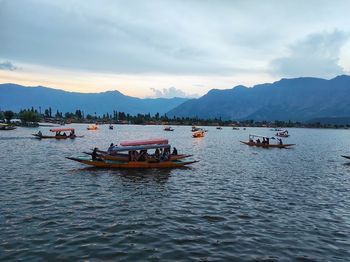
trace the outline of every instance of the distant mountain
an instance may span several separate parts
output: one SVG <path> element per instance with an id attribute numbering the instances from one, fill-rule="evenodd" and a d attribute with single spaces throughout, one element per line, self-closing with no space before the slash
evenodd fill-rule
<path id="1" fill-rule="evenodd" d="M 243 86 L 239 86 L 226 90 L 220 90 L 214 89 L 210 91 L 205 95 L 197 99 L 192 99 L 187 101 L 168 112 L 167 116 L 210 118 L 217 118 L 239 120 L 249 119 L 258 120 L 306 120 L 323 117 L 350 117 L 350 76 L 342 75 L 329 80 L 307 77 L 291 79 L 283 79 L 273 83 L 257 85 L 251 88 Z"/>
<path id="2" fill-rule="evenodd" d="M 54 113 L 57 109 L 62 112 L 72 112 L 78 109 L 83 110 L 87 114 L 93 114 L 96 112 L 98 115 L 106 113 L 112 113 L 113 110 L 125 112 L 130 114 L 145 113 L 149 113 L 154 114 L 158 112 L 162 115 L 187 100 L 186 98 L 177 98 L 165 99 L 167 98 L 143 99 L 137 98 L 124 95 L 118 91 L 110 91 L 99 93 L 85 93 L 71 92 L 39 86 L 37 87 L 29 87 L 13 84 L 0 84 L 0 110 L 11 110 L 18 111 L 22 109 L 34 107 L 38 109 L 40 106 L 42 110 L 51 107 Z"/>

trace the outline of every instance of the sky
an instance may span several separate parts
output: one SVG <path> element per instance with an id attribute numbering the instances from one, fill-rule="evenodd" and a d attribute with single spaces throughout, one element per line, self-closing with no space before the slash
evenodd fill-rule
<path id="1" fill-rule="evenodd" d="M 329 79 L 341 74 L 350 74 L 350 1 L 278 0 L 230 0 L 226 1 L 156 0 L 62 0 L 58 1 L 44 0 L 0 0 L 0 83 L 14 83 L 31 86 L 39 85 L 79 92 L 100 92 L 108 90 L 118 90 L 124 94 L 139 97 L 198 97 L 213 89 L 227 89 L 241 84 L 249 87 L 257 84 L 276 81 L 280 79 L 305 76 L 318 77 Z"/>

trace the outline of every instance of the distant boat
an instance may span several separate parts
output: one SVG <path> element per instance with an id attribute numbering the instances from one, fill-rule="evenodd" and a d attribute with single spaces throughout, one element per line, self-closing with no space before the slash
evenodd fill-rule
<path id="1" fill-rule="evenodd" d="M 94 124 L 93 125 L 89 125 L 87 128 L 87 130 L 98 130 L 98 126 Z"/>
<path id="2" fill-rule="evenodd" d="M 109 127 L 110 130 L 113 130 L 114 129 L 113 125 L 110 124 Z"/>
<path id="3" fill-rule="evenodd" d="M 39 139 L 74 139 L 78 137 L 84 137 L 75 135 L 75 129 L 73 128 L 58 128 L 56 129 L 50 129 L 50 132 L 57 133 L 54 135 L 43 135 L 40 130 L 37 134 L 31 134 L 34 136 Z M 71 133 L 67 135 L 65 132 L 67 132 L 67 131 Z M 62 131 L 63 133 L 63 134 L 61 133 Z"/>
<path id="4" fill-rule="evenodd" d="M 240 142 L 249 146 L 253 146 L 267 148 L 286 148 L 296 145 L 294 144 L 284 144 L 282 143 L 282 139 L 276 139 L 280 142 L 274 144 L 270 144 L 270 140 L 274 140 L 277 138 L 257 135 L 249 135 L 249 140 L 247 141 L 240 141 Z M 258 138 L 258 139 L 254 141 L 254 138 Z M 264 141 L 260 141 L 260 138 L 264 139 L 262 140 Z"/>
<path id="5" fill-rule="evenodd" d="M 192 138 L 201 138 L 205 137 L 205 130 L 200 130 L 202 131 L 198 131 L 194 132 L 192 136 L 194 137 Z"/>
<path id="6" fill-rule="evenodd" d="M 174 131 L 174 129 L 169 126 L 166 127 L 165 126 L 163 130 L 166 131 Z"/>
<path id="7" fill-rule="evenodd" d="M 284 131 L 279 132 L 278 131 L 275 135 L 279 137 L 289 137 L 290 136 L 287 130 Z"/>
<path id="8" fill-rule="evenodd" d="M 3 131 L 8 131 L 16 129 L 16 127 L 12 126 L 11 126 L 7 124 L 0 123 L 0 130 Z"/>
<path id="9" fill-rule="evenodd" d="M 191 131 L 194 132 L 201 130 L 202 129 L 195 126 L 192 126 L 192 127 Z"/>
<path id="10" fill-rule="evenodd" d="M 238 127 L 234 127 L 231 129 L 235 130 L 239 130 L 239 128 Z"/>
<path id="11" fill-rule="evenodd" d="M 216 128 L 216 129 L 221 130 L 223 129 L 221 128 L 223 127 L 219 126 L 217 127 Z"/>

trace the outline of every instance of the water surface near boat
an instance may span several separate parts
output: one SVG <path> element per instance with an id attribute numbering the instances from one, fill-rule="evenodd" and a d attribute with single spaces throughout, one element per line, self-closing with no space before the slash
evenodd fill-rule
<path id="1" fill-rule="evenodd" d="M 292 137 L 284 139 L 284 143 L 296 143 L 295 149 L 266 149 L 246 146 L 238 142 L 247 140 L 249 133 L 273 136 L 275 132 L 265 128 L 251 128 L 237 130 L 227 127 L 217 131 L 215 127 L 204 127 L 209 130 L 204 139 L 193 139 L 190 126 L 175 126 L 174 132 L 164 132 L 162 126 L 148 126 L 116 125 L 113 131 L 103 124 L 96 132 L 87 131 L 87 125 L 69 125 L 85 138 L 70 140 L 38 140 L 31 137 L 31 133 L 41 131 L 46 134 L 51 127 L 31 128 L 18 128 L 12 131 L 0 132 L 1 149 L 0 154 L 0 260 L 122 260 L 127 261 L 142 260 L 240 260 L 293 260 L 348 261 L 350 245 L 350 164 L 339 155 L 350 155 L 350 130 L 300 129 L 287 129 Z M 105 151 L 113 141 L 166 137 L 179 153 L 194 154 L 193 159 L 201 161 L 188 169 L 118 170 L 88 168 L 78 163 L 67 160 L 65 156 L 82 155 L 83 151 L 98 146 Z"/>

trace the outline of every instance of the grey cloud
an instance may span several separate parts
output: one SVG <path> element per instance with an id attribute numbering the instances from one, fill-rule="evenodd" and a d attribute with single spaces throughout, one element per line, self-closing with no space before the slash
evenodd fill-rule
<path id="1" fill-rule="evenodd" d="M 339 60 L 339 56 L 341 48 L 349 37 L 349 35 L 339 30 L 334 30 L 336 31 L 311 34 L 301 41 L 294 44 L 289 47 L 289 56 L 278 58 L 271 62 L 271 72 L 274 74 L 285 77 L 311 76 L 328 78 L 345 73 L 343 68 L 338 64 Z"/>
<path id="2" fill-rule="evenodd" d="M 280 46 L 280 39 L 296 36 L 290 32 L 297 32 L 300 25 L 310 24 L 311 29 L 318 22 L 321 15 L 326 26 L 332 22 L 347 26 L 349 1 L 338 0 L 337 5 L 323 1 L 321 5 L 316 0 L 283 2 L 276 0 L 272 0 L 267 3 L 260 1 L 176 1 L 156 0 L 152 1 L 82 0 L 71 1 L 67 0 L 56 1 L 38 0 L 0 0 L 0 57 L 5 57 L 20 62 L 72 69 L 78 69 L 121 74 L 150 73 L 206 75 L 232 75 L 243 72 L 248 73 L 261 72 L 266 62 L 274 56 L 273 52 Z M 325 15 L 330 11 L 337 15 L 327 19 Z"/>
<path id="3" fill-rule="evenodd" d="M 150 88 L 154 93 L 154 97 L 172 98 L 175 97 L 185 97 L 189 98 L 189 97 L 193 98 L 199 96 L 195 94 L 188 94 L 180 89 L 178 89 L 174 87 L 170 87 L 168 88 L 158 89 L 154 88 Z"/>
<path id="4" fill-rule="evenodd" d="M 8 61 L 3 61 L 5 62 L 0 62 L 0 70 L 4 70 L 13 71 L 18 69 L 18 67 L 17 67 L 10 62 Z"/>

